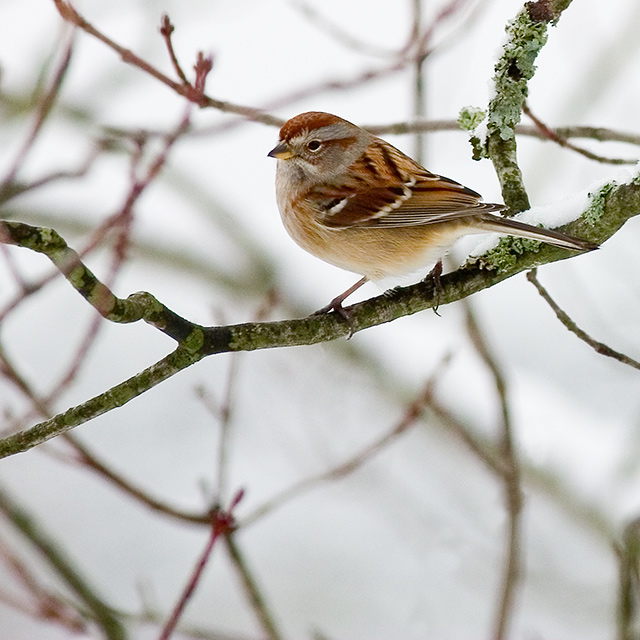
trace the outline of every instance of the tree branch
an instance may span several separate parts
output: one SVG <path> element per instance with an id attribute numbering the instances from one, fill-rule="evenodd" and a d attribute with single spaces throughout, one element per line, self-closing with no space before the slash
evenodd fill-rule
<path id="1" fill-rule="evenodd" d="M 537 278 L 537 270 L 533 269 L 527 273 L 527 278 L 536 288 L 538 292 L 554 312 L 559 321 L 571 332 L 584 342 L 594 349 L 598 353 L 615 359 L 622 363 L 632 367 L 636 369 L 640 369 L 640 362 L 624 354 L 613 349 L 607 345 L 594 339 L 577 325 L 570 317 L 555 301 Z"/>
<path id="2" fill-rule="evenodd" d="M 555 2 L 548 0 L 539 0 L 535 2 L 528 2 L 515 19 L 507 25 L 508 40 L 503 49 L 503 54 L 496 64 L 494 80 L 496 96 L 489 102 L 488 123 L 487 152 L 494 165 L 502 190 L 503 200 L 513 213 L 531 208 L 517 160 L 515 129 L 520 120 L 522 107 L 528 93 L 528 82 L 534 75 L 536 68 L 534 62 L 539 52 L 546 42 L 548 23 L 556 23 L 562 11 L 570 4 L 570 0 L 562 0 Z"/>
<path id="3" fill-rule="evenodd" d="M 502 460 L 500 475 L 503 485 L 508 516 L 505 559 L 500 591 L 492 638 L 502 640 L 507 636 L 509 625 L 513 617 L 516 594 L 522 572 L 521 539 L 522 520 L 521 515 L 523 504 L 521 473 L 521 465 L 516 445 L 508 399 L 508 390 L 507 379 L 476 319 L 470 304 L 465 300 L 466 321 L 467 331 L 477 352 L 492 375 L 501 409 L 501 440 L 499 448 Z"/>
<path id="4" fill-rule="evenodd" d="M 93 588 L 77 570 L 73 563 L 33 518 L 0 487 L 0 512 L 8 518 L 11 522 L 40 553 L 55 570 L 73 592 L 87 608 L 102 630 L 103 636 L 109 640 L 124 640 L 126 633 L 114 611 L 99 597 Z"/>
<path id="5" fill-rule="evenodd" d="M 110 410 L 121 406 L 179 371 L 212 354 L 314 344 L 332 340 L 440 305 L 457 301 L 500 282 L 522 271 L 576 255 L 569 251 L 548 245 L 526 249 L 522 243 L 510 238 L 503 239 L 497 247 L 484 256 L 441 278 L 442 291 L 435 292 L 432 278 L 408 287 L 398 288 L 348 308 L 352 323 L 348 326 L 337 314 L 333 313 L 275 322 L 253 322 L 233 325 L 204 327 L 184 319 L 146 292 L 135 293 L 124 299 L 117 298 L 80 260 L 78 256 L 54 230 L 0 220 L 0 242 L 22 246 L 47 255 L 63 273 L 78 292 L 108 320 L 123 323 L 144 320 L 179 342 L 176 350 L 138 375 L 87 401 L 31 428 L 0 440 L 0 458 L 24 451 Z M 640 213 L 640 178 L 625 184 L 610 183 L 592 196 L 592 202 L 583 217 L 565 226 L 561 230 L 599 243 L 612 235 L 630 218 Z"/>
<path id="6" fill-rule="evenodd" d="M 133 65 L 153 77 L 190 101 L 195 103 L 202 107 L 214 108 L 224 112 L 240 115 L 265 124 L 281 126 L 284 121 L 257 109 L 218 100 L 209 97 L 192 85 L 174 81 L 128 49 L 121 46 L 97 29 L 85 19 L 65 0 L 54 0 L 57 9 L 63 19 L 89 34 L 102 42 L 117 53 L 125 63 Z"/>

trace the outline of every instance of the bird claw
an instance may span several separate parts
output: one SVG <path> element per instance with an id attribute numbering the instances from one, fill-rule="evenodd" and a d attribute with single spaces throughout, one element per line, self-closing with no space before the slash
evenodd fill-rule
<path id="1" fill-rule="evenodd" d="M 434 313 L 440 317 L 438 311 L 444 290 L 442 285 L 441 278 L 443 270 L 443 265 L 442 260 L 438 260 L 432 269 L 422 281 L 425 282 L 432 281 L 434 292 L 434 304 L 433 309 Z"/>
<path id="2" fill-rule="evenodd" d="M 313 313 L 314 316 L 327 314 L 333 312 L 345 321 L 349 328 L 349 333 L 346 339 L 351 339 L 354 333 L 355 325 L 353 314 L 342 306 L 342 300 L 332 300 L 329 304 Z"/>

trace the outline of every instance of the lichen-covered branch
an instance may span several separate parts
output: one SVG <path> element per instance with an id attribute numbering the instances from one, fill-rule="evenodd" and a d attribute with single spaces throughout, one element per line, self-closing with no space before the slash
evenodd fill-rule
<path id="1" fill-rule="evenodd" d="M 0 440 L 0 458 L 23 452 L 56 436 L 60 435 L 109 411 L 122 406 L 203 357 L 201 352 L 190 352 L 184 348 L 180 347 L 155 364 L 129 379 L 77 406 L 69 409 L 28 429 L 24 430 Z"/>
<path id="2" fill-rule="evenodd" d="M 135 293 L 124 299 L 117 298 L 91 271 L 82 261 L 76 251 L 69 247 L 64 239 L 53 229 L 33 226 L 14 221 L 0 221 L 0 242 L 20 246 L 46 255 L 67 279 L 72 286 L 106 319 L 118 323 L 130 323 L 143 319 L 180 342 L 184 342 L 192 331 L 193 325 L 172 312 L 146 292 Z"/>
<path id="3" fill-rule="evenodd" d="M 0 458 L 24 451 L 108 411 L 123 405 L 174 374 L 207 356 L 219 353 L 316 344 L 332 340 L 440 305 L 457 301 L 531 268 L 573 256 L 572 252 L 548 245 L 526 246 L 506 238 L 490 253 L 441 278 L 442 291 L 436 292 L 431 278 L 409 287 L 399 288 L 347 308 L 353 321 L 350 326 L 337 314 L 333 313 L 275 322 L 253 322 L 235 325 L 204 327 L 182 318 L 146 292 L 135 293 L 125 299 L 118 298 L 82 263 L 77 254 L 52 230 L 11 222 L 0 222 L 0 241 L 25 247 L 46 254 L 65 275 L 74 288 L 108 320 L 125 323 L 143 320 L 175 339 L 179 344 L 175 351 L 139 374 L 82 404 L 24 431 L 0 440 Z M 612 235 L 630 218 L 640 213 L 640 178 L 625 184 L 610 183 L 592 196 L 591 204 L 583 216 L 560 230 L 600 243 Z"/>
<path id="4" fill-rule="evenodd" d="M 504 46 L 502 55 L 496 64 L 494 77 L 495 95 L 489 104 L 487 128 L 487 152 L 494 165 L 501 185 L 503 200 L 513 213 L 525 210 L 530 207 L 529 200 L 517 161 L 515 129 L 520 120 L 522 107 L 528 93 L 528 83 L 536 71 L 535 61 L 539 52 L 546 43 L 549 24 L 555 24 L 570 1 L 554 2 L 550 0 L 538 0 L 526 3 L 520 14 L 507 25 L 508 40 Z"/>

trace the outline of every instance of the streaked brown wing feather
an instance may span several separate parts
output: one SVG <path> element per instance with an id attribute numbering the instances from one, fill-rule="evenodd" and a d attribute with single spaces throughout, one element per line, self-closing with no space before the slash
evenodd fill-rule
<path id="1" fill-rule="evenodd" d="M 416 183 L 412 185 L 410 181 L 405 182 L 404 188 L 398 187 L 396 182 L 382 186 L 364 185 L 353 186 L 338 193 L 334 190 L 326 189 L 324 193 L 317 193 L 325 211 L 321 218 L 322 223 L 331 227 L 391 227 L 412 226 L 439 223 L 475 215 L 484 212 L 501 210 L 504 206 L 480 202 L 479 194 L 451 180 L 432 174 L 416 176 Z"/>
<path id="2" fill-rule="evenodd" d="M 414 226 L 438 223 L 502 209 L 501 205 L 482 203 L 479 194 L 450 179 L 431 173 L 390 145 L 380 140 L 369 147 L 366 153 L 351 166 L 346 179 L 338 188 L 330 184 L 315 187 L 309 195 L 321 208 L 320 223 L 330 227 L 391 227 Z"/>

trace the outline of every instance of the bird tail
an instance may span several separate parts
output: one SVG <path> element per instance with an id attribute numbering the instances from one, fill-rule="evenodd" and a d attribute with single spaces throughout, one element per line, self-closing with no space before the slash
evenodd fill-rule
<path id="1" fill-rule="evenodd" d="M 512 219 L 497 216 L 486 213 L 479 218 L 480 226 L 483 230 L 541 241 L 559 247 L 584 252 L 591 251 L 597 249 L 599 245 L 590 241 L 579 238 L 553 230 L 535 226 Z"/>

